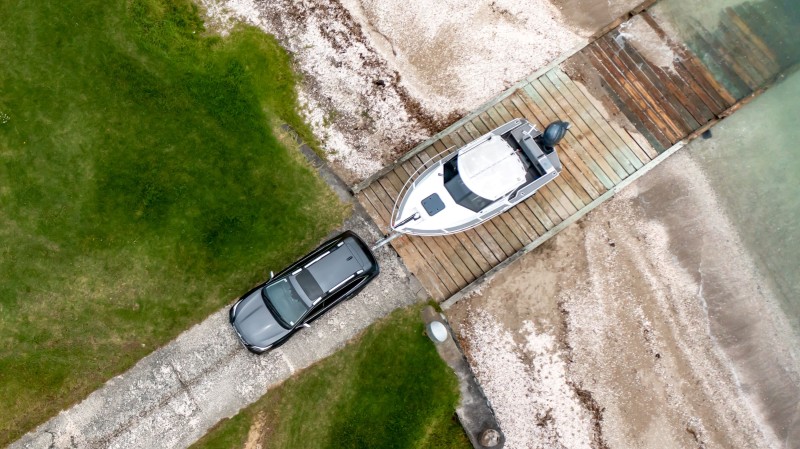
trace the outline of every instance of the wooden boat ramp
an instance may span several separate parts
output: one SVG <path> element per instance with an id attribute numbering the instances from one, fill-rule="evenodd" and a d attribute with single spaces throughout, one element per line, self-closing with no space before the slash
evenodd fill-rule
<path id="1" fill-rule="evenodd" d="M 738 105 L 742 99 L 767 86 L 785 67 L 785 62 L 770 49 L 769 36 L 758 35 L 752 30 L 763 30 L 759 15 L 728 9 L 720 27 L 712 32 L 695 25 L 694 34 L 688 40 L 672 35 L 646 10 L 608 31 L 558 65 L 527 78 L 402 157 L 396 163 L 353 188 L 358 200 L 384 232 L 388 232 L 389 219 L 396 197 L 411 174 L 445 150 L 465 144 L 513 118 L 522 116 L 540 128 L 559 118 L 571 122 L 572 127 L 558 149 L 564 168 L 562 175 L 515 208 L 467 232 L 441 237 L 402 236 L 390 243 L 434 298 L 444 300 L 475 284 L 510 261 L 537 246 L 651 168 L 688 138 L 698 135 Z M 648 48 L 637 44 L 637 32 L 647 33 L 673 53 L 666 66 L 661 58 L 654 58 Z"/>

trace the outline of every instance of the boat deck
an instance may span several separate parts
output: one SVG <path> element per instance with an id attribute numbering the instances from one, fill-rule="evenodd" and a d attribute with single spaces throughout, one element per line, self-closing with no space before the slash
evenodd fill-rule
<path id="1" fill-rule="evenodd" d="M 701 29 L 691 46 L 668 34 L 646 10 L 634 20 L 643 20 L 676 56 L 671 67 L 658 67 L 631 43 L 630 31 L 625 35 L 613 28 L 555 67 L 528 78 L 410 152 L 393 165 L 353 189 L 359 201 L 384 232 L 388 232 L 388 223 L 396 197 L 409 176 L 426 161 L 446 149 L 459 147 L 516 117 L 524 117 L 541 129 L 554 120 L 561 119 L 571 122 L 572 127 L 557 148 L 564 168 L 560 176 L 523 203 L 474 229 L 454 235 L 438 237 L 403 236 L 390 242 L 410 270 L 414 273 L 434 298 L 444 301 L 515 255 L 539 245 L 567 223 L 573 221 L 610 196 L 621 183 L 652 166 L 660 153 L 689 137 L 698 133 L 725 114 L 742 98 L 768 83 L 777 75 L 781 67 L 749 24 L 733 10 L 728 10 L 728 27 L 713 34 Z M 699 43 L 715 53 L 696 53 L 690 49 Z M 704 63 L 704 59 L 715 60 L 714 74 Z M 731 55 L 729 65 L 723 54 Z"/>

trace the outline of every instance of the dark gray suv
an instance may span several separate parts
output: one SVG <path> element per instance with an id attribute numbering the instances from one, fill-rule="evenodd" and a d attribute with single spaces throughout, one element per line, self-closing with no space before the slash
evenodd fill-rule
<path id="1" fill-rule="evenodd" d="M 241 297 L 229 310 L 230 321 L 239 338 L 247 349 L 255 353 L 262 353 L 283 343 L 297 331 L 341 302 L 352 297 L 367 285 L 379 272 L 379 266 L 368 246 L 353 232 L 347 231 L 325 243 L 266 282 L 256 287 Z"/>

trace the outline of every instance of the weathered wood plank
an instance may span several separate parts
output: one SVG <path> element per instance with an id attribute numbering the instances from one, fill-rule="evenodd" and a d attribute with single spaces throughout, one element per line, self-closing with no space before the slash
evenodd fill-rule
<path id="1" fill-rule="evenodd" d="M 713 102 L 716 107 L 711 109 L 717 114 L 734 104 L 736 100 L 716 79 L 705 67 L 700 61 L 697 55 L 690 51 L 683 45 L 676 44 L 670 40 L 666 33 L 651 14 L 646 11 L 640 15 L 656 33 L 662 39 L 669 43 L 671 49 L 676 52 L 679 58 L 679 65 L 687 70 L 698 84 L 713 98 Z M 713 104 L 707 103 L 710 108 Z"/>
<path id="2" fill-rule="evenodd" d="M 605 117 L 601 115 L 599 107 L 595 99 L 591 98 L 582 85 L 570 79 L 559 67 L 548 72 L 549 77 L 551 75 L 557 79 L 560 83 L 560 89 L 566 90 L 576 103 L 581 105 L 588 113 L 588 118 L 591 122 L 591 126 L 595 126 L 601 129 L 612 143 L 623 150 L 628 158 L 639 162 L 634 164 L 638 169 L 651 159 L 640 145 L 625 131 L 618 126 L 611 117 Z M 654 154 L 655 150 L 650 147 Z M 601 108 L 605 111 L 605 107 Z"/>
<path id="3" fill-rule="evenodd" d="M 627 116 L 633 121 L 641 123 L 643 129 L 650 133 L 663 148 L 667 148 L 672 145 L 674 136 L 663 121 L 658 118 L 657 114 L 638 93 L 613 63 L 607 59 L 603 51 L 593 44 L 585 49 L 587 57 L 603 78 L 606 83 L 612 90 L 611 96 L 623 104 L 632 115 Z"/>
<path id="4" fill-rule="evenodd" d="M 591 46 L 600 55 L 624 78 L 626 83 L 631 87 L 631 92 L 641 98 L 643 106 L 647 108 L 657 126 L 661 124 L 672 145 L 689 132 L 689 127 L 679 121 L 679 114 L 673 110 L 672 105 L 652 86 L 639 76 L 638 70 L 634 70 L 625 63 L 617 52 L 609 43 L 606 38 L 601 38 Z"/>
<path id="5" fill-rule="evenodd" d="M 568 140 L 564 139 L 559 145 L 559 156 L 562 160 L 562 164 L 565 170 L 569 171 L 585 193 L 594 200 L 600 195 L 599 190 L 606 190 L 603 185 L 594 175 L 591 170 L 584 161 L 571 146 Z M 520 96 L 523 95 L 519 92 L 507 98 L 531 123 L 537 124 L 538 128 L 543 130 L 546 125 L 547 118 L 541 110 L 534 111 L 526 104 Z"/>
<path id="6" fill-rule="evenodd" d="M 632 161 L 621 151 L 617 150 L 616 146 L 612 142 L 608 143 L 599 137 L 603 134 L 599 126 L 592 127 L 583 116 L 588 115 L 589 111 L 582 107 L 579 102 L 575 101 L 567 96 L 569 91 L 565 88 L 560 90 L 547 76 L 542 76 L 538 81 L 543 89 L 545 89 L 549 95 L 555 102 L 559 104 L 567 115 L 569 121 L 585 136 L 598 152 L 601 152 L 606 160 L 616 162 L 616 173 L 622 178 L 626 177 L 636 171 L 636 167 Z M 638 159 L 634 158 L 638 164 Z"/>
<path id="7" fill-rule="evenodd" d="M 567 136 L 573 137 L 576 142 L 592 159 L 600 171 L 593 174 L 606 184 L 605 179 L 612 185 L 606 188 L 611 188 L 627 175 L 625 171 L 613 157 L 610 153 L 602 152 L 595 147 L 593 143 L 587 137 L 582 130 L 576 127 L 575 129 L 571 129 L 567 132 Z M 525 92 L 539 105 L 544 108 L 545 107 L 557 117 L 569 120 L 569 115 L 564 110 L 549 94 L 540 83 L 532 83 L 524 87 Z"/>
<path id="8" fill-rule="evenodd" d="M 654 72 L 663 70 L 641 55 L 635 47 L 629 44 L 616 30 L 603 38 L 599 43 L 616 57 L 615 61 L 621 62 L 621 68 L 634 79 L 642 86 L 642 91 L 665 111 L 670 119 L 675 125 L 674 129 L 682 137 L 700 126 L 698 122 L 675 95 L 660 81 Z M 637 63 L 634 58 L 642 62 Z"/>

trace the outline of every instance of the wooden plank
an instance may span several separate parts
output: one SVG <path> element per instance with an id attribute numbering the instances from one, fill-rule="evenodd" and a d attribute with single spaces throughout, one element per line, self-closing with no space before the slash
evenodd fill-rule
<path id="1" fill-rule="evenodd" d="M 628 66 L 605 38 L 601 38 L 592 46 L 626 81 L 635 95 L 642 99 L 644 107 L 646 107 L 657 125 L 662 124 L 672 145 L 691 132 L 691 128 L 677 121 L 679 115 L 671 108 L 671 104 L 664 99 L 662 94 L 653 87 L 645 84 L 646 80 L 639 77 L 639 71 Z"/>
<path id="2" fill-rule="evenodd" d="M 655 134 L 660 133 L 666 140 L 668 146 L 675 142 L 678 135 L 665 119 L 666 113 L 640 92 L 642 89 L 625 76 L 625 72 L 600 45 L 601 43 L 597 42 L 586 48 L 597 62 L 609 75 L 604 79 L 611 85 L 618 84 L 617 94 L 624 100 L 631 100 L 627 104 L 635 111 L 639 113 L 645 118 L 642 122 Z"/>
<path id="3" fill-rule="evenodd" d="M 712 46 L 703 33 L 708 33 L 703 30 L 697 29 L 691 22 L 687 22 L 685 25 L 693 37 L 692 44 L 700 50 L 702 58 L 697 60 L 697 65 L 702 72 L 706 72 L 713 81 L 712 84 L 721 88 L 720 92 L 724 91 L 728 92 L 732 101 L 725 103 L 731 105 L 736 103 L 738 98 L 748 95 L 752 90 L 747 84 L 733 69 L 730 65 L 726 63 L 718 48 Z M 722 73 L 722 78 L 728 83 L 730 90 L 722 85 L 711 73 L 712 69 L 716 73 Z"/>
<path id="4" fill-rule="evenodd" d="M 787 69 L 796 58 L 786 54 L 787 50 L 792 51 L 786 44 L 786 37 L 796 34 L 797 24 L 785 15 L 779 17 L 772 13 L 768 19 L 764 16 L 764 7 L 757 7 L 751 3 L 747 2 L 735 5 L 732 9 L 743 20 L 753 36 L 757 37 L 759 42 L 762 42 L 765 48 L 770 49 L 771 58 L 777 65 L 779 71 Z"/>
<path id="5" fill-rule="evenodd" d="M 614 184 L 628 176 L 627 171 L 607 148 L 599 142 L 594 134 L 579 117 L 570 104 L 558 97 L 554 96 L 552 92 L 545 87 L 540 78 L 524 87 L 535 91 L 546 105 L 560 117 L 573 124 L 568 133 L 574 135 L 576 140 L 582 144 Z M 629 165 L 632 174 L 634 166 Z"/>
<path id="6" fill-rule="evenodd" d="M 636 171 L 636 167 L 632 161 L 624 154 L 620 151 L 616 151 L 616 146 L 611 142 L 607 142 L 600 138 L 602 134 L 600 126 L 591 126 L 583 116 L 588 115 L 588 111 L 578 102 L 571 97 L 567 97 L 568 89 L 559 90 L 557 86 L 546 76 L 537 80 L 541 86 L 564 110 L 573 126 L 580 130 L 582 134 L 587 138 L 597 151 L 605 155 L 606 160 L 616 162 L 617 169 L 615 169 L 620 178 L 624 178 Z M 637 158 L 633 157 L 636 163 L 640 163 Z"/>
<path id="7" fill-rule="evenodd" d="M 691 97 L 685 97 L 680 94 L 689 88 L 694 97 L 694 101 L 689 102 L 687 107 L 693 115 L 699 124 L 704 124 L 716 117 L 717 112 L 725 109 L 724 102 L 719 94 L 705 82 L 705 77 L 701 74 L 696 74 L 695 64 L 692 62 L 697 60 L 696 56 L 681 45 L 674 44 L 665 35 L 663 38 L 678 57 L 673 60 L 673 71 L 660 71 L 656 74 L 665 79 L 677 88 L 675 94 L 679 100 L 687 100 Z M 634 60 L 638 61 L 634 55 Z"/>
<path id="8" fill-rule="evenodd" d="M 573 177 L 587 195 L 593 199 L 597 198 L 600 195 L 599 190 L 605 190 L 604 186 L 593 174 L 584 161 L 578 155 L 565 138 L 559 145 L 559 156 L 562 160 L 562 164 L 565 170 L 570 172 Z M 539 129 L 544 129 L 545 123 L 547 119 L 541 111 L 534 112 L 523 100 L 519 92 L 507 98 L 530 122 L 538 125 Z"/>
<path id="9" fill-rule="evenodd" d="M 586 149 L 573 135 L 567 132 L 558 146 L 567 160 L 572 159 L 572 166 L 576 167 L 590 185 L 582 184 L 589 194 L 594 198 L 597 193 L 601 194 L 613 186 L 613 182 L 608 178 L 592 156 Z M 537 98 L 533 98 L 524 90 L 519 93 L 517 98 L 520 107 L 528 110 L 538 118 L 543 123 L 548 123 L 558 118 L 557 114 L 532 90 Z"/>
<path id="10" fill-rule="evenodd" d="M 634 87 L 629 83 L 623 75 L 596 45 L 591 45 L 586 48 L 586 55 L 590 62 L 599 72 L 608 86 L 614 91 L 617 97 L 633 115 L 628 118 L 635 122 L 639 121 L 643 126 L 642 131 L 650 133 L 663 148 L 667 148 L 672 145 L 674 137 L 666 125 L 659 119 L 657 114 L 638 93 Z"/>
<path id="11" fill-rule="evenodd" d="M 556 200 L 555 204 L 551 203 L 551 198 L 544 196 L 544 192 L 550 190 L 542 188 L 537 193 L 532 196 L 539 205 L 542 210 L 546 213 L 550 221 L 561 222 L 561 214 L 555 208 L 560 206 Z M 485 125 L 487 128 L 492 129 L 498 125 L 488 116 L 480 117 L 490 122 Z"/>
<path id="12" fill-rule="evenodd" d="M 758 35 L 754 33 L 750 27 L 733 8 L 727 6 L 724 10 L 732 28 L 748 43 L 754 55 L 761 60 L 767 74 L 767 79 L 773 78 L 780 70 L 780 65 L 777 61 L 777 58 L 773 51 L 768 47 Z"/>
<path id="13" fill-rule="evenodd" d="M 727 48 L 730 53 L 756 84 L 751 86 L 756 89 L 766 82 L 767 76 L 764 69 L 749 48 L 747 42 L 734 32 L 725 21 L 725 15 L 721 15 L 721 18 L 713 35 L 719 42 L 723 46 Z"/>
<path id="14" fill-rule="evenodd" d="M 413 243 L 409 243 L 409 237 L 405 236 L 401 236 L 390 243 L 402 258 L 409 269 L 420 281 L 426 288 L 428 293 L 438 298 L 445 298 L 449 296 L 449 291 L 444 287 L 444 283 L 441 279 L 438 274 L 443 268 L 434 265 L 435 261 L 429 260 L 421 255 Z M 377 214 L 372 218 L 376 218 L 386 224 L 386 229 L 388 229 L 389 218 L 391 213 L 380 200 L 372 189 L 372 183 L 361 191 L 367 201 L 363 203 L 368 210 L 371 209 Z"/>
<path id="15" fill-rule="evenodd" d="M 594 68 L 594 73 L 589 74 L 590 77 L 598 76 L 598 85 L 592 95 L 596 94 L 603 107 L 611 111 L 611 116 L 618 114 L 625 117 L 625 121 L 619 125 L 637 142 L 644 140 L 658 154 L 666 149 L 669 142 L 664 136 L 655 131 L 649 120 L 641 111 L 631 108 L 632 99 L 625 95 L 618 94 L 622 89 L 616 80 L 609 81 L 605 78 L 609 76 L 596 57 L 586 48 L 585 51 L 575 55 L 575 59 L 580 61 L 583 66 Z M 587 94 L 588 99 L 593 97 Z"/>
<path id="16" fill-rule="evenodd" d="M 585 88 L 581 83 L 571 80 L 566 73 L 559 69 L 551 71 L 570 92 L 575 99 L 589 111 L 589 115 L 594 122 L 598 124 L 604 124 L 608 127 L 605 130 L 616 144 L 623 146 L 639 160 L 643 164 L 647 163 L 657 154 L 650 144 L 642 144 L 633 139 L 628 133 L 618 125 L 612 117 L 603 115 L 606 108 L 598 104 L 599 100 L 594 98 Z M 648 153 L 648 149 L 653 153 L 652 157 Z"/>
<path id="17" fill-rule="evenodd" d="M 627 60 L 635 67 L 639 67 L 645 77 L 649 78 L 655 88 L 668 93 L 668 99 L 677 111 L 689 129 L 694 130 L 706 123 L 714 117 L 712 113 L 698 96 L 694 95 L 692 88 L 695 84 L 693 79 L 683 80 L 680 86 L 674 82 L 672 76 L 678 76 L 679 65 L 678 61 L 673 61 L 672 70 L 657 67 L 645 58 L 633 47 L 629 45 L 625 45 L 622 52 Z M 668 45 L 666 38 L 664 43 Z"/>
<path id="18" fill-rule="evenodd" d="M 695 119 L 676 96 L 660 81 L 654 72 L 663 70 L 655 65 L 640 54 L 637 49 L 620 36 L 619 32 L 615 31 L 604 37 L 600 45 L 604 45 L 607 50 L 613 53 L 626 72 L 636 79 L 641 85 L 644 92 L 669 114 L 669 117 L 675 125 L 675 129 L 681 133 L 681 138 L 700 126 L 699 122 Z M 632 55 L 642 62 L 638 65 Z"/>
<path id="19" fill-rule="evenodd" d="M 567 132 L 567 136 L 573 137 L 575 142 L 590 156 L 595 163 L 594 165 L 601 171 L 597 172 L 593 168 L 593 172 L 603 183 L 610 182 L 612 187 L 625 177 L 626 173 L 624 170 L 609 153 L 603 154 L 592 144 L 580 130 L 576 128 L 575 130 L 571 129 Z M 557 117 L 569 119 L 568 115 L 540 84 L 536 85 L 532 83 L 525 86 L 524 91 L 538 104 L 549 109 Z"/>
<path id="20" fill-rule="evenodd" d="M 378 227 L 381 233 L 385 235 L 389 232 L 389 218 L 383 213 L 376 209 L 366 194 L 367 188 L 358 193 L 356 197 L 359 202 L 365 209 L 369 215 Z M 383 211 L 383 205 L 379 208 Z"/>
<path id="21" fill-rule="evenodd" d="M 616 132 L 611 123 L 600 116 L 595 105 L 588 100 L 573 82 L 559 68 L 555 68 L 546 75 L 554 87 L 572 104 L 576 105 L 576 111 L 579 106 L 582 112 L 581 117 L 589 128 L 593 130 L 606 147 L 618 151 L 637 169 L 644 165 L 645 161 L 642 161 L 625 140 Z M 632 139 L 629 143 L 638 148 L 637 144 Z"/>
<path id="22" fill-rule="evenodd" d="M 730 68 L 736 75 L 747 87 L 746 94 L 748 94 L 758 87 L 759 83 L 753 78 L 749 71 L 738 62 L 734 52 L 722 41 L 714 34 L 707 30 L 698 23 L 693 26 L 699 37 L 707 42 L 709 47 L 715 51 L 717 56 L 721 59 L 722 65 Z"/>
<path id="23" fill-rule="evenodd" d="M 679 57 L 681 66 L 691 73 L 696 82 L 702 86 L 705 91 L 714 98 L 714 102 L 718 106 L 714 110 L 718 113 L 734 104 L 736 100 L 714 77 L 699 60 L 697 56 L 692 52 L 687 50 L 684 45 L 676 45 L 670 41 L 670 46 L 676 53 Z M 665 32 L 649 12 L 645 11 L 640 15 L 656 33 L 661 38 L 669 42 L 669 39 Z"/>

